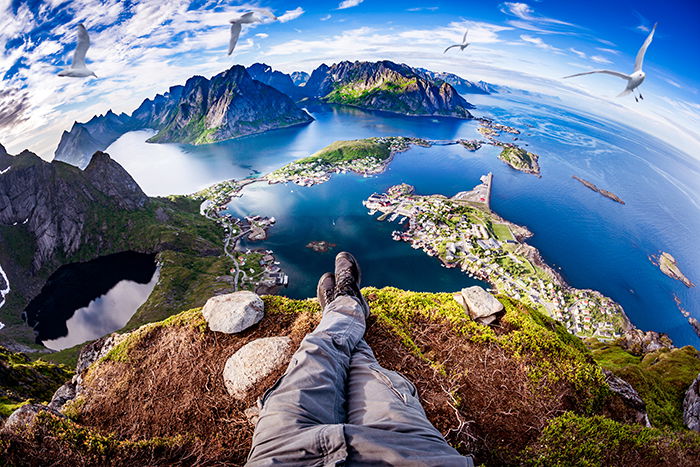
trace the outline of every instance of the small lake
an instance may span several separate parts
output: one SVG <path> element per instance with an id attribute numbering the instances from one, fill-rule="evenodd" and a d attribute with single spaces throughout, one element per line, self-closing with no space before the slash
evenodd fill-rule
<path id="1" fill-rule="evenodd" d="M 31 301 L 25 310 L 24 315 L 28 324 L 34 328 L 37 342 L 53 350 L 68 348 L 87 341 L 98 338 L 122 328 L 128 321 L 141 304 L 145 302 L 158 281 L 158 273 L 154 255 L 132 252 L 124 252 L 97 258 L 91 261 L 64 265 L 51 275 L 38 296 Z"/>
<path id="2" fill-rule="evenodd" d="M 393 285 L 412 290 L 456 290 L 474 282 L 459 271 L 442 268 L 437 260 L 405 243 L 392 241 L 389 233 L 402 227 L 370 219 L 360 201 L 401 181 L 414 185 L 419 194 L 451 194 L 472 188 L 487 171 L 495 173 L 491 207 L 504 218 L 527 227 L 535 234 L 529 241 L 575 287 L 596 289 L 620 303 L 634 324 L 642 329 L 668 333 L 678 346 L 690 344 L 700 347 L 700 340 L 674 303 L 674 294 L 691 315 L 700 320 L 700 286 L 690 289 L 662 274 L 647 258 L 660 250 L 670 252 L 690 279 L 700 283 L 700 253 L 693 241 L 700 227 L 700 163 L 650 135 L 567 106 L 551 98 L 515 94 L 466 97 L 478 107 L 474 114 L 494 117 L 500 122 L 520 128 L 519 144 L 540 155 L 542 178 L 514 171 L 497 159 L 497 151 L 490 145 L 472 153 L 457 145 L 413 149 L 398 155 L 385 173 L 368 179 L 353 174 L 335 175 L 328 183 L 307 188 L 290 185 L 251 185 L 229 207 L 234 214 L 274 215 L 278 220 L 266 241 L 249 246 L 272 248 L 290 277 L 289 287 L 279 292 L 295 297 L 314 296 L 317 277 L 332 267 L 333 253 L 345 248 L 361 259 L 366 285 Z M 268 172 L 320 149 L 334 141 L 386 135 L 413 136 L 439 140 L 479 137 L 475 121 L 406 117 L 339 107 L 309 108 L 316 121 L 306 126 L 286 129 L 205 146 L 146 144 L 147 132 L 128 133 L 106 150 L 126 168 L 149 195 L 188 193 L 222 180 Z M 591 191 L 571 178 L 575 174 L 615 193 L 627 203 L 624 207 Z M 312 240 L 325 240 L 337 244 L 336 250 L 323 254 L 304 248 Z"/>

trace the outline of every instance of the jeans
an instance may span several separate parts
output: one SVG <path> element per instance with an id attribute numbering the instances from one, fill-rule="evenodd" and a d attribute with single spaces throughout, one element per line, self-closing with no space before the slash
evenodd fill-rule
<path id="1" fill-rule="evenodd" d="M 386 370 L 379 365 L 371 349 L 364 339 L 366 303 L 350 296 L 340 296 L 327 306 L 318 327 L 305 337 L 290 362 L 286 372 L 262 397 L 260 416 L 255 429 L 252 448 L 246 466 L 282 465 L 297 466 L 358 465 L 445 466 L 473 466 L 472 458 L 461 455 L 449 445 L 427 419 L 413 384 L 397 372 Z"/>

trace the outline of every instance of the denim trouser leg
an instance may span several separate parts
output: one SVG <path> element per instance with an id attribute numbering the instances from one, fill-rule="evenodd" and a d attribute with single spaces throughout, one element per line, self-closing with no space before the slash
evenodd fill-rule
<path id="1" fill-rule="evenodd" d="M 358 344 L 352 354 L 349 371 L 347 391 L 347 423 L 344 430 L 348 449 L 348 464 L 353 465 L 373 465 L 458 466 L 473 465 L 471 458 L 461 456 L 455 449 L 448 445 L 440 433 L 428 420 L 419 399 L 415 386 L 398 372 L 385 369 L 379 365 L 370 347 L 363 339 Z"/>
<path id="2" fill-rule="evenodd" d="M 389 371 L 379 366 L 370 348 L 362 338 L 365 331 L 365 305 L 348 296 L 341 296 L 328 305 L 317 328 L 305 338 L 292 358 L 285 375 L 263 396 L 261 413 L 253 437 L 253 445 L 246 465 L 257 466 L 278 464 L 292 466 L 333 465 L 344 462 L 349 465 L 454 466 L 473 465 L 471 458 L 460 456 L 428 421 L 412 384 L 398 373 Z"/>
<path id="3" fill-rule="evenodd" d="M 263 396 L 263 405 L 253 438 L 253 447 L 249 456 L 248 465 L 269 465 L 275 463 L 290 465 L 324 465 L 333 464 L 347 457 L 342 425 L 346 418 L 345 407 L 346 381 L 352 351 L 365 333 L 365 316 L 362 307 L 357 300 L 348 296 L 341 296 L 328 305 L 317 328 L 305 337 L 291 360 L 286 373 L 274 387 Z"/>

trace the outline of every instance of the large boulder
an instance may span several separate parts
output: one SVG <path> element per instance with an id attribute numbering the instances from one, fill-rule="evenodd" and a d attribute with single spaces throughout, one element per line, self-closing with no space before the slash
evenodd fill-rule
<path id="1" fill-rule="evenodd" d="M 235 293 L 216 296 L 209 299 L 204 306 L 202 310 L 203 315 L 208 324 L 210 330 L 231 334 L 240 332 L 245 330 L 257 323 L 263 318 L 264 312 L 264 303 L 258 295 L 252 292 L 246 291 L 233 292 Z"/>
<path id="2" fill-rule="evenodd" d="M 292 340 L 286 337 L 270 337 L 257 339 L 248 343 L 242 347 L 229 358 L 225 365 L 223 375 L 225 386 L 230 395 L 239 400 L 245 399 L 258 384 L 287 362 Z"/>
<path id="3" fill-rule="evenodd" d="M 700 373 L 690 386 L 686 393 L 683 404 L 683 419 L 684 423 L 688 429 L 700 432 Z"/>
<path id="4" fill-rule="evenodd" d="M 487 325 L 492 324 L 498 317 L 499 313 L 503 312 L 504 308 L 503 304 L 496 299 L 496 298 L 481 287 L 477 286 L 474 286 L 463 289 L 454 295 L 455 300 L 461 305 L 474 320 Z"/>

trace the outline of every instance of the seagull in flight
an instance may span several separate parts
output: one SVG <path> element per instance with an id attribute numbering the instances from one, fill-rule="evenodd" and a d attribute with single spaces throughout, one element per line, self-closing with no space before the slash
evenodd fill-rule
<path id="1" fill-rule="evenodd" d="M 58 76 L 65 77 L 69 77 L 82 78 L 92 76 L 97 77 L 97 75 L 86 67 L 85 59 L 87 51 L 90 46 L 90 41 L 88 33 L 83 24 L 78 24 L 78 37 L 76 49 L 75 49 L 71 66 L 62 70 L 58 74 Z"/>
<path id="2" fill-rule="evenodd" d="M 251 11 L 244 14 L 239 17 L 230 20 L 231 26 L 230 31 L 231 35 L 229 44 L 228 55 L 231 55 L 237 43 L 242 28 L 242 24 L 248 24 L 260 21 L 252 15 L 255 13 Z"/>
<path id="3" fill-rule="evenodd" d="M 443 53 L 445 53 L 452 48 L 457 47 L 459 47 L 462 52 L 467 46 L 471 44 L 471 43 L 466 42 L 467 34 L 468 34 L 468 30 L 466 30 L 461 44 L 457 44 L 447 47 Z"/>
<path id="4" fill-rule="evenodd" d="M 643 62 L 646 51 L 652 41 L 657 24 L 656 22 L 639 50 L 636 57 L 633 73 L 629 75 L 611 70 L 598 70 L 576 74 L 564 77 L 564 79 L 574 77 L 596 73 L 602 73 L 612 75 L 627 80 L 627 85 L 624 91 L 616 97 L 620 97 L 634 92 L 634 90 L 640 86 L 645 79 L 646 75 L 642 69 Z M 637 91 L 639 94 L 639 98 L 633 94 L 635 98 L 635 101 L 639 102 L 639 99 L 643 99 L 641 92 Z"/>

